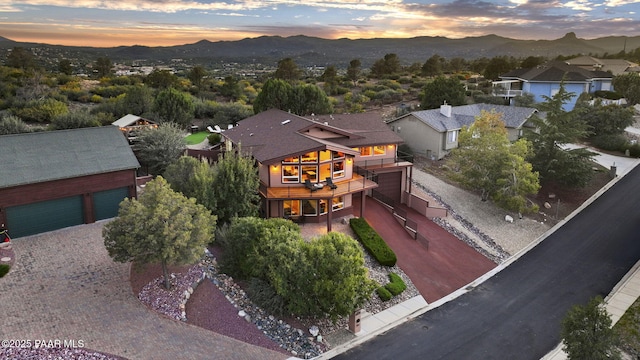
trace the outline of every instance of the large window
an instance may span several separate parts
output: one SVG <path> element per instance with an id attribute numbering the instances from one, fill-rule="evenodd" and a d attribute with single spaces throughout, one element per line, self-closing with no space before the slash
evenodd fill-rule
<path id="1" fill-rule="evenodd" d="M 372 147 L 368 146 L 370 147 L 361 147 L 360 150 L 360 155 L 363 156 L 373 156 Z"/>
<path id="2" fill-rule="evenodd" d="M 284 203 L 284 216 L 286 217 L 295 216 L 299 216 L 300 214 L 300 201 L 298 200 L 285 200 Z"/>
<path id="3" fill-rule="evenodd" d="M 285 183 L 297 183 L 300 181 L 299 178 L 299 166 L 287 165 L 283 165 L 282 168 L 282 182 Z"/>
<path id="4" fill-rule="evenodd" d="M 345 161 L 346 157 L 345 152 L 326 150 L 315 152 L 310 152 L 298 157 L 289 157 L 282 160 L 282 183 L 304 183 L 307 179 L 313 183 L 324 181 L 327 178 L 341 178 L 345 177 Z M 373 155 L 374 147 L 368 147 L 368 152 Z M 384 146 L 378 148 L 376 151 L 384 151 Z"/>
<path id="5" fill-rule="evenodd" d="M 333 162 L 333 178 L 340 178 L 345 176 L 345 164 L 344 160 L 342 161 L 337 161 Z"/>
<path id="6" fill-rule="evenodd" d="M 302 200 L 302 214 L 305 216 L 317 216 L 317 212 L 318 202 L 317 200 Z"/>
<path id="7" fill-rule="evenodd" d="M 304 163 L 317 163 L 318 161 L 318 153 L 316 152 L 310 152 L 301 156 L 301 162 Z"/>
<path id="8" fill-rule="evenodd" d="M 336 197 L 332 199 L 332 209 L 334 210 L 338 210 L 344 208 L 344 199 L 341 195 L 340 197 Z"/>
<path id="9" fill-rule="evenodd" d="M 310 180 L 312 182 L 317 182 L 318 178 L 317 179 L 318 173 L 318 166 L 316 165 L 302 165 L 301 167 L 302 177 L 302 181 Z"/>
<path id="10" fill-rule="evenodd" d="M 386 153 L 386 149 L 384 145 L 376 145 L 378 146 L 374 146 L 374 155 L 385 155 Z"/>

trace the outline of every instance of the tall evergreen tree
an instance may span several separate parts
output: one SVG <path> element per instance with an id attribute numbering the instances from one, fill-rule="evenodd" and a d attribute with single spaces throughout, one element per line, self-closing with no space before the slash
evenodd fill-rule
<path id="1" fill-rule="evenodd" d="M 595 153 L 582 148 L 576 149 L 566 149 L 564 145 L 572 143 L 579 139 L 584 138 L 589 134 L 587 125 L 580 115 L 579 111 L 566 112 L 562 107 L 574 94 L 567 91 L 562 83 L 558 92 L 552 97 L 545 97 L 546 102 L 539 104 L 539 109 L 546 114 L 545 119 L 535 115 L 530 119 L 537 131 L 528 131 L 525 136 L 532 142 L 533 155 L 528 159 L 539 174 L 542 182 L 556 182 L 561 185 L 573 187 L 582 187 L 589 183 L 593 175 L 592 160 Z"/>

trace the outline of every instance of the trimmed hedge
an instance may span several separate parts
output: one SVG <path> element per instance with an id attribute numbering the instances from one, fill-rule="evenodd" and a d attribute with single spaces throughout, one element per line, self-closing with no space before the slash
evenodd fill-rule
<path id="1" fill-rule="evenodd" d="M 382 265 L 391 267 L 395 265 L 397 261 L 397 257 L 393 251 L 384 241 L 376 231 L 368 224 L 364 218 L 350 218 L 350 225 L 365 249 Z"/>
<path id="2" fill-rule="evenodd" d="M 4 277 L 9 271 L 10 270 L 10 266 L 7 264 L 0 264 L 0 278 Z"/>
<path id="3" fill-rule="evenodd" d="M 393 296 L 396 296 L 402 293 L 406 288 L 407 287 L 402 278 L 398 275 L 394 273 L 389 273 L 390 283 L 386 284 L 385 287 Z"/>
<path id="4" fill-rule="evenodd" d="M 378 295 L 382 301 L 388 301 L 392 298 L 392 294 L 383 286 L 376 288 L 376 291 Z"/>

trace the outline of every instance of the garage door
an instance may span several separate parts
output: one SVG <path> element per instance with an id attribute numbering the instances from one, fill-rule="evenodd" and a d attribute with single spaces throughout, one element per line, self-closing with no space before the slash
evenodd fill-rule
<path id="1" fill-rule="evenodd" d="M 93 193 L 93 197 L 96 220 L 108 219 L 117 216 L 120 202 L 124 199 L 128 197 L 128 188 L 126 187 Z"/>
<path id="2" fill-rule="evenodd" d="M 6 208 L 7 224 L 10 235 L 15 238 L 45 232 L 67 227 L 83 224 L 83 217 L 82 196 L 71 197 L 28 204 L 10 207 Z"/>
<path id="3" fill-rule="evenodd" d="M 402 174 L 401 172 L 393 172 L 389 173 L 382 173 L 378 174 L 378 187 L 373 191 L 381 194 L 385 199 L 383 201 L 387 199 L 397 203 L 401 202 L 401 196 Z"/>

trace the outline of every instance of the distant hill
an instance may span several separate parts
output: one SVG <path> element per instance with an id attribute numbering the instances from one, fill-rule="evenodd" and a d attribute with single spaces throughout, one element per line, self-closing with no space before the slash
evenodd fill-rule
<path id="1" fill-rule="evenodd" d="M 346 67 L 350 60 L 358 58 L 362 61 L 363 66 L 369 66 L 376 60 L 389 53 L 395 53 L 407 65 L 416 62 L 422 63 L 435 54 L 449 59 L 456 57 L 471 59 L 504 55 L 517 57 L 542 56 L 553 58 L 559 55 L 590 54 L 596 56 L 606 54 L 617 54 L 625 48 L 630 51 L 640 47 L 640 36 L 630 37 L 621 36 L 587 40 L 578 38 L 574 33 L 568 33 L 564 37 L 554 40 L 519 40 L 492 35 L 454 39 L 442 37 L 420 37 L 400 39 L 381 38 L 371 39 L 340 39 L 332 40 L 299 35 L 290 37 L 264 36 L 233 41 L 221 41 L 213 42 L 204 40 L 191 44 L 164 47 L 132 46 L 122 46 L 110 48 L 77 47 L 17 42 L 0 37 L 0 49 L 21 46 L 28 48 L 47 48 L 61 54 L 70 54 L 95 57 L 107 56 L 114 61 L 128 61 L 141 59 L 163 61 L 179 58 L 206 64 L 219 62 L 260 63 L 273 63 L 285 57 L 291 57 L 301 66 L 334 64 L 339 67 Z"/>

